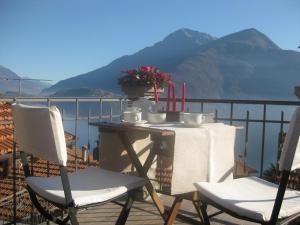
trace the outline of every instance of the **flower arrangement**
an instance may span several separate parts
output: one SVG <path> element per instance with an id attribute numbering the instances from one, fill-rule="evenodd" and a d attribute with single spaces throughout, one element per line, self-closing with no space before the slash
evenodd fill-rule
<path id="1" fill-rule="evenodd" d="M 159 87 L 157 88 L 162 88 L 166 85 L 167 85 L 170 80 L 171 82 L 171 76 L 168 74 L 160 72 L 158 68 L 153 66 L 141 66 L 140 68 L 123 71 L 124 74 L 125 72 L 125 76 L 120 77 L 118 80 L 118 84 L 122 86 L 123 88 L 124 86 L 131 87 L 146 87 L 151 88 L 155 86 Z"/>

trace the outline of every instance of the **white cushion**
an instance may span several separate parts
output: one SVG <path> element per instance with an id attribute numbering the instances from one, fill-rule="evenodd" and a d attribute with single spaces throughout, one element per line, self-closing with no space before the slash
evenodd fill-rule
<path id="1" fill-rule="evenodd" d="M 20 145 L 20 150 L 36 156 L 36 157 L 60 164 L 65 166 L 67 161 L 67 156 L 66 145 L 62 120 L 59 110 L 55 106 L 49 107 L 44 107 L 30 106 L 21 104 L 17 104 L 13 103 L 12 108 L 13 118 L 15 126 L 16 134 L 17 139 Z"/>
<path id="2" fill-rule="evenodd" d="M 269 221 L 272 211 L 278 188 L 279 186 L 256 177 L 246 177 L 218 183 L 199 182 L 195 184 L 200 194 L 207 197 L 221 206 L 230 210 L 240 215 L 260 221 Z M 295 213 L 300 212 L 300 192 L 289 189 L 287 188 L 281 210 L 278 218 L 282 218 L 287 217 Z"/>
<path id="3" fill-rule="evenodd" d="M 132 176 L 122 174 L 93 167 L 89 167 L 86 169 L 69 174 L 69 178 L 73 199 L 76 206 L 82 206 L 91 204 L 104 202 L 119 196 L 133 189 L 144 185 L 145 181 L 143 178 Z M 27 183 L 36 193 L 44 198 L 56 203 L 64 205 L 66 204 L 65 197 L 60 176 L 56 177 L 30 177 L 26 178 Z"/>

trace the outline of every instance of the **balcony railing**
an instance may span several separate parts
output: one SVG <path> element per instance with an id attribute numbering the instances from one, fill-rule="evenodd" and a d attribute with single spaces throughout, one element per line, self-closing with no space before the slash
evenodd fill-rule
<path id="1" fill-rule="evenodd" d="M 290 119 L 292 111 L 295 107 L 300 105 L 300 101 L 284 101 L 262 100 L 199 99 L 186 99 L 186 110 L 198 112 L 214 112 L 216 121 L 244 127 L 237 133 L 236 158 L 243 161 L 244 167 L 249 166 L 254 168 L 258 171 L 257 175 L 261 177 L 270 164 L 276 162 L 278 134 L 282 134 L 285 130 Z M 85 144 L 91 154 L 98 138 L 98 134 L 96 128 L 90 127 L 88 123 L 95 120 L 114 121 L 118 121 L 122 112 L 126 106 L 128 100 L 123 98 L 97 98 L 93 97 L 79 98 L 58 97 L 52 98 L 23 97 L 21 98 L 7 98 L 1 100 L 11 102 L 18 102 L 26 104 L 36 104 L 49 106 L 56 105 L 61 111 L 64 123 L 66 129 L 76 137 L 74 145 L 75 150 Z M 14 202 L 16 202 L 16 194 L 17 192 L 16 183 L 14 180 L 13 184 Z M 75 168 L 78 168 L 77 162 L 78 156 L 77 151 L 75 151 Z M 165 104 L 166 99 L 160 99 L 161 109 Z M 12 219 L 16 218 L 16 207 L 13 207 L 13 214 Z M 13 164 L 15 172 L 16 166 L 14 162 Z M 4 204 L 0 198 L 0 205 Z M 6 198 L 6 202 L 10 201 Z"/>

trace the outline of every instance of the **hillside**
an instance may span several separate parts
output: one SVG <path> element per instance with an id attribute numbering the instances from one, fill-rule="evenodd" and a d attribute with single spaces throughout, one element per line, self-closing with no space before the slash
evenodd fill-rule
<path id="1" fill-rule="evenodd" d="M 17 96 L 19 91 L 19 81 L 17 80 L 10 80 L 13 79 L 18 79 L 22 78 L 12 71 L 0 65 L 0 94 L 4 96 Z M 43 89 L 47 88 L 51 85 L 50 84 L 38 81 L 32 80 L 23 80 L 25 81 L 21 81 L 21 86 L 22 96 L 31 96 L 38 95 Z"/>
<path id="2" fill-rule="evenodd" d="M 99 89 L 120 94 L 120 88 L 117 84 L 117 78 L 122 75 L 121 71 L 126 69 L 133 68 L 143 65 L 153 65 L 158 67 L 165 72 L 171 73 L 175 81 L 178 85 L 184 81 L 187 83 L 187 97 L 210 98 L 257 98 L 280 99 L 293 98 L 293 86 L 300 84 L 300 53 L 281 49 L 265 35 L 255 29 L 248 29 L 219 38 L 215 38 L 211 35 L 188 29 L 181 29 L 169 35 L 164 39 L 150 47 L 147 47 L 132 55 L 120 57 L 109 64 L 96 70 L 58 82 L 57 84 L 48 89 L 43 93 L 53 93 L 61 90 L 85 87 Z"/>

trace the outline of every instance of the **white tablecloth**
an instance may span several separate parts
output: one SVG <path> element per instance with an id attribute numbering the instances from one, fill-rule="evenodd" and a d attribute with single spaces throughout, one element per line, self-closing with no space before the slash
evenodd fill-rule
<path id="1" fill-rule="evenodd" d="M 175 131 L 174 156 L 173 163 L 173 173 L 171 187 L 171 194 L 173 195 L 195 191 L 194 182 L 205 181 L 217 182 L 229 179 L 233 179 L 234 159 L 234 148 L 236 128 L 233 126 L 226 125 L 222 123 L 207 123 L 198 128 L 187 128 L 180 125 L 173 124 L 147 125 L 154 128 L 173 130 Z"/>

